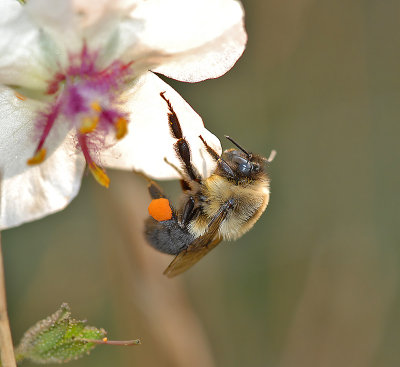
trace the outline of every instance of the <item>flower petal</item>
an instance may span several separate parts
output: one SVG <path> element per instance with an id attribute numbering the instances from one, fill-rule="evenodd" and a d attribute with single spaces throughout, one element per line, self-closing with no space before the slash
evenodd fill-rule
<path id="1" fill-rule="evenodd" d="M 21 4 L 14 0 L 0 0 L 0 56 L 0 84 L 5 84 L 25 87 L 31 89 L 39 89 L 43 90 L 46 86 L 46 80 L 48 73 L 46 61 L 44 58 L 43 50 L 47 43 L 47 38 L 31 20 Z"/>
<path id="2" fill-rule="evenodd" d="M 243 21 L 243 10 L 240 2 L 232 0 L 149 0 L 141 3 L 133 12 L 132 17 L 144 19 L 144 28 L 139 34 L 139 39 L 143 45 L 147 45 L 149 49 L 158 50 L 160 55 L 152 58 L 152 64 L 157 66 L 152 70 L 181 81 L 194 82 L 206 79 L 219 77 L 229 70 L 243 53 L 247 39 Z"/>
<path id="3" fill-rule="evenodd" d="M 111 168 L 116 168 L 140 171 L 154 178 L 161 179 L 179 178 L 178 172 L 165 162 L 165 158 L 177 167 L 182 167 L 173 147 L 176 141 L 171 134 L 168 119 L 168 107 L 165 101 L 161 98 L 160 93 L 165 91 L 165 96 L 170 102 L 179 120 L 184 136 L 190 145 L 193 164 L 203 176 L 207 177 L 216 165 L 209 155 L 205 150 L 204 146 L 199 137 L 200 134 L 213 149 L 220 154 L 222 150 L 218 139 L 205 128 L 201 118 L 180 95 L 153 73 L 145 73 L 137 82 L 129 94 L 129 98 L 126 103 L 130 114 L 130 122 L 128 126 L 128 134 L 119 142 L 104 152 L 101 158 L 102 163 Z"/>
<path id="4" fill-rule="evenodd" d="M 79 14 L 81 27 L 87 27 L 99 22 L 102 22 L 104 18 L 108 18 L 108 15 L 111 14 L 114 16 L 118 13 L 128 12 L 134 8 L 135 4 L 138 0 L 115 0 L 111 1 L 107 0 L 71 0 L 73 9 L 76 14 Z M 44 0 L 47 1 L 55 1 L 53 0 Z"/>
<path id="5" fill-rule="evenodd" d="M 76 149 L 74 141 L 70 135 L 65 139 L 66 133 L 58 131 L 51 132 L 51 137 L 46 145 L 47 150 L 47 159 L 42 163 L 36 166 L 27 166 L 27 159 L 31 157 L 36 148 L 36 143 L 30 139 L 36 135 L 33 120 L 36 110 L 40 107 L 40 103 L 28 99 L 21 101 L 10 88 L 1 87 L 0 93 L 0 230 L 18 225 L 44 216 L 62 209 L 69 203 L 78 192 L 85 163 L 81 154 L 75 156 Z"/>

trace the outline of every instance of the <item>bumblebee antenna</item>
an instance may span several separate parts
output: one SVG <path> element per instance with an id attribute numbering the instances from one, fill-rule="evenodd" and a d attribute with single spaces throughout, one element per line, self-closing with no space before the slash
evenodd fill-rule
<path id="1" fill-rule="evenodd" d="M 243 152 L 247 155 L 248 159 L 251 159 L 251 154 L 250 154 L 243 148 L 234 140 L 230 137 L 225 135 L 225 139 L 226 138 L 230 141 Z"/>
<path id="2" fill-rule="evenodd" d="M 267 160 L 268 163 L 272 162 L 275 159 L 277 152 L 276 150 L 272 150 Z"/>

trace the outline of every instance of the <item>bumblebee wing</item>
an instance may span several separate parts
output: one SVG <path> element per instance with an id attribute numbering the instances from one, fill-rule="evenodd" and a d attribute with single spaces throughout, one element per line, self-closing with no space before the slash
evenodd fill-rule
<path id="1" fill-rule="evenodd" d="M 211 240 L 208 244 L 201 247 L 196 247 L 193 249 L 188 248 L 177 255 L 164 272 L 164 276 L 165 275 L 170 278 L 174 277 L 186 271 L 196 263 L 221 242 L 222 238 L 217 236 L 215 239 Z"/>
<path id="2" fill-rule="evenodd" d="M 226 216 L 228 211 L 224 210 L 213 220 L 205 234 L 195 239 L 186 249 L 179 253 L 169 265 L 164 272 L 164 275 L 170 278 L 182 273 L 190 268 L 221 242 L 222 238 L 218 234 L 219 227 Z"/>

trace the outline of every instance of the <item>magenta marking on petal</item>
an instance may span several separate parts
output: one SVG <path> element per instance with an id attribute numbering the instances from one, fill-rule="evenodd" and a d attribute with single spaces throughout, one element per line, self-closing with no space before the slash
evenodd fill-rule
<path id="1" fill-rule="evenodd" d="M 118 111 L 110 109 L 103 110 L 103 111 L 101 115 L 101 121 L 103 121 L 107 124 L 113 124 L 115 121 L 120 115 Z"/>
<path id="2" fill-rule="evenodd" d="M 126 63 L 116 60 L 101 70 L 96 64 L 99 53 L 88 48 L 84 41 L 81 52 L 69 55 L 69 66 L 57 72 L 49 82 L 46 93 L 53 96 L 53 102 L 49 103 L 47 111 L 42 113 L 38 116 L 36 127 L 40 133 L 37 152 L 43 147 L 52 127 L 56 121 L 58 116 L 63 116 L 65 121 L 77 129 L 77 135 L 78 143 L 88 163 L 94 163 L 93 154 L 98 158 L 100 152 L 105 146 L 106 137 L 111 130 L 118 131 L 117 122 L 124 119 L 127 124 L 128 119 L 127 115 L 120 107 L 120 96 L 124 89 L 127 79 L 132 72 L 131 66 L 133 62 Z M 81 133 L 82 124 L 89 119 L 96 122 L 92 130 Z"/>
<path id="3" fill-rule="evenodd" d="M 66 88 L 65 94 L 65 98 L 63 106 L 63 113 L 69 118 L 73 121 L 76 115 L 83 112 L 87 112 L 89 109 L 87 104 L 78 86 L 73 85 Z"/>
<path id="4" fill-rule="evenodd" d="M 57 73 L 52 81 L 49 84 L 46 93 L 50 95 L 55 93 L 59 90 L 60 84 L 61 82 L 65 81 L 66 77 L 65 75 L 61 73 Z"/>

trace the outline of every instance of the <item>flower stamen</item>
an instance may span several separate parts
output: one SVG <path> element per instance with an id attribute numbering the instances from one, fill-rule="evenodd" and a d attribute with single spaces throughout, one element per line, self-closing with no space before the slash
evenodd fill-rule
<path id="1" fill-rule="evenodd" d="M 55 101 L 49 103 L 45 112 L 38 113 L 37 125 L 40 135 L 39 141 L 35 151 L 35 155 L 26 162 L 30 165 L 37 164 L 43 161 L 46 155 L 45 143 L 56 121 L 69 124 L 70 128 L 75 130 L 78 143 L 93 176 L 101 185 L 108 187 L 110 181 L 105 171 L 97 161 L 98 154 L 105 146 L 107 133 L 113 132 L 117 140 L 122 139 L 127 133 L 128 115 L 120 107 L 120 94 L 123 90 L 127 79 L 132 71 L 130 67 L 132 63 L 123 64 L 118 59 L 103 69 L 98 68 L 96 64 L 98 52 L 89 50 L 85 42 L 79 54 L 70 53 L 69 58 L 70 64 L 66 68 L 55 73 L 53 77 L 49 82 L 46 93 L 54 96 Z M 23 100 L 24 96 L 16 94 L 17 98 Z M 59 115 L 63 119 L 58 119 Z"/>
<path id="2" fill-rule="evenodd" d="M 26 99 L 26 97 L 20 93 L 19 92 L 15 92 L 15 96 L 19 99 L 23 101 L 27 100 Z"/>
<path id="3" fill-rule="evenodd" d="M 79 130 L 81 132 L 79 133 L 86 134 L 92 132 L 95 130 L 98 124 L 99 120 L 99 116 L 96 116 L 92 117 L 86 117 L 82 118 L 81 122 L 81 126 Z"/>
<path id="4" fill-rule="evenodd" d="M 43 146 L 46 139 L 59 113 L 60 108 L 60 104 L 56 103 L 51 109 L 50 112 L 44 115 L 45 119 L 45 125 L 38 145 L 35 152 L 34 156 L 27 161 L 27 165 L 33 165 L 41 163 L 45 159 L 46 155 L 46 150 Z"/>
<path id="5" fill-rule="evenodd" d="M 102 107 L 101 106 L 97 101 L 93 101 L 90 106 L 91 106 L 91 108 L 95 111 L 99 113 L 102 111 Z"/>
<path id="6" fill-rule="evenodd" d="M 116 132 L 116 139 L 120 140 L 121 139 L 126 135 L 128 130 L 127 129 L 128 120 L 127 119 L 123 117 L 119 117 L 115 123 L 114 125 Z"/>
<path id="7" fill-rule="evenodd" d="M 109 187 L 110 180 L 106 173 L 104 169 L 98 166 L 94 161 L 90 154 L 88 145 L 87 144 L 87 139 L 86 135 L 80 134 L 79 133 L 78 140 L 79 144 L 84 155 L 85 159 L 92 174 L 98 183 L 107 188 Z"/>
<path id="8" fill-rule="evenodd" d="M 88 166 L 93 176 L 96 180 L 98 183 L 107 188 L 109 187 L 110 180 L 104 169 L 103 169 L 93 162 L 91 162 Z"/>
<path id="9" fill-rule="evenodd" d="M 44 148 L 42 148 L 38 150 L 32 158 L 28 159 L 27 164 L 30 165 L 35 165 L 43 162 L 46 156 L 46 149 Z"/>

